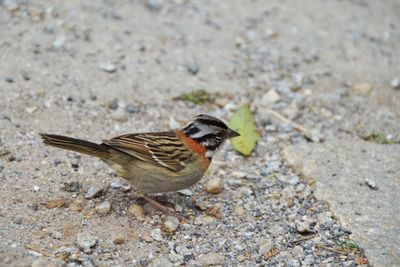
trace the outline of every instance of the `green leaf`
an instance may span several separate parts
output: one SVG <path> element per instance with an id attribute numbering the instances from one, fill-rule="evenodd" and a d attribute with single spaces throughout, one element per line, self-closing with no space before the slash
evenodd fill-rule
<path id="1" fill-rule="evenodd" d="M 246 156 L 250 155 L 252 151 L 256 145 L 257 140 L 259 139 L 259 135 L 256 129 L 256 126 L 250 108 L 250 104 L 245 104 L 236 111 L 232 117 L 228 124 L 231 129 L 239 132 L 241 136 L 231 139 L 231 142 L 235 150 Z"/>

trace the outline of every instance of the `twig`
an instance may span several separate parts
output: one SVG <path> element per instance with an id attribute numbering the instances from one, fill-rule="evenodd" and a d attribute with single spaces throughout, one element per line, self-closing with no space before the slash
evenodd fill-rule
<path id="1" fill-rule="evenodd" d="M 313 234 L 311 235 L 305 236 L 298 239 L 296 239 L 290 242 L 292 243 L 296 243 L 307 240 L 312 239 L 317 236 L 317 234 Z"/>
<path id="2" fill-rule="evenodd" d="M 344 255 L 348 255 L 349 253 L 333 248 L 324 246 L 322 245 L 316 245 L 317 248 L 319 248 L 323 249 L 337 253 Z"/>
<path id="3" fill-rule="evenodd" d="M 48 257 L 55 257 L 54 255 L 48 252 L 36 245 L 32 244 L 25 244 L 24 247 L 29 250 L 34 251 Z"/>
<path id="4" fill-rule="evenodd" d="M 267 109 L 268 114 L 269 113 L 279 120 L 285 123 L 289 123 L 293 125 L 293 128 L 304 134 L 303 135 L 308 139 L 308 140 L 313 141 L 312 138 L 310 131 L 302 125 L 292 121 L 287 118 L 279 113 L 271 109 Z"/>

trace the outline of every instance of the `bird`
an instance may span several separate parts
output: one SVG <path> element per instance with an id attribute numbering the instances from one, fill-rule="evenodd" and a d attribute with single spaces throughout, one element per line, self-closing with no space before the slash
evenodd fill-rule
<path id="1" fill-rule="evenodd" d="M 228 139 L 240 136 L 238 132 L 231 129 L 221 120 L 206 114 L 200 114 L 195 117 L 193 121 L 183 128 L 178 130 L 124 134 L 107 140 L 103 140 L 101 144 L 60 135 L 39 133 L 44 144 L 81 153 L 99 158 L 103 161 L 121 177 L 129 182 L 137 190 L 138 194 L 154 207 L 166 213 L 175 215 L 174 211 L 155 200 L 149 195 L 159 193 L 178 191 L 192 186 L 202 178 L 210 165 L 213 157 L 220 146 Z"/>

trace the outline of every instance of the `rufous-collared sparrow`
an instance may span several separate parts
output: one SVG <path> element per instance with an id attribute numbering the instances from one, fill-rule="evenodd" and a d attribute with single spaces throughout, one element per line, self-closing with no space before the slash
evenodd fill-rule
<path id="1" fill-rule="evenodd" d="M 225 140 L 239 136 L 234 130 L 228 128 L 224 122 L 212 116 L 202 114 L 195 117 L 195 120 L 183 129 L 175 131 L 157 132 L 126 134 L 104 141 L 100 144 L 93 143 L 88 141 L 58 135 L 46 134 L 40 134 L 45 144 L 86 154 L 100 158 L 122 177 L 131 183 L 138 192 L 151 204 L 164 211 L 169 212 L 163 206 L 151 198 L 147 194 L 175 191 L 190 187 L 202 178 L 210 164 L 213 156 L 216 151 Z"/>

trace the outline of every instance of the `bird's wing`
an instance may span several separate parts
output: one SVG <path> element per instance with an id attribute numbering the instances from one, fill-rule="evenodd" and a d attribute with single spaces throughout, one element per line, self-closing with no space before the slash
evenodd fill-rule
<path id="1" fill-rule="evenodd" d="M 178 172 L 185 168 L 185 164 L 193 160 L 193 156 L 177 136 L 175 132 L 157 132 L 153 133 L 125 134 L 102 142 L 105 144 L 130 155 L 143 161 L 166 168 L 175 172 Z"/>

